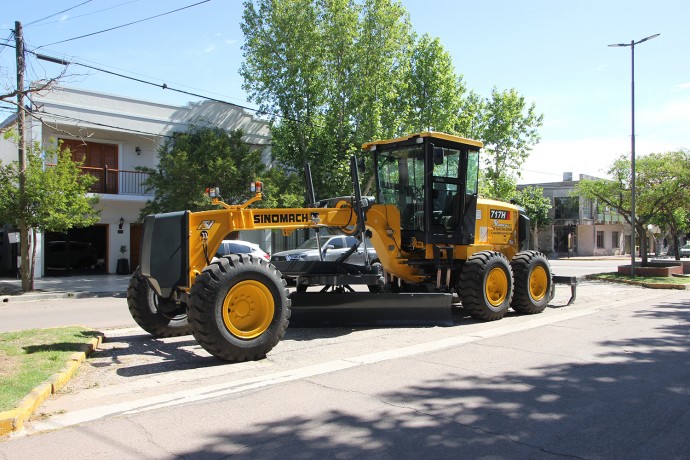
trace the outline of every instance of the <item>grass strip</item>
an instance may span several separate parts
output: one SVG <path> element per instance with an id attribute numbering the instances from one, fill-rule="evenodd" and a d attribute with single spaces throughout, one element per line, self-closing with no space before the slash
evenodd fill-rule
<path id="1" fill-rule="evenodd" d="M 604 273 L 587 275 L 587 279 L 597 279 L 601 280 L 625 283 L 645 284 L 656 285 L 685 285 L 690 284 L 690 278 L 684 277 L 655 277 L 635 276 L 634 278 L 627 275 L 624 275 L 614 272 Z"/>
<path id="2" fill-rule="evenodd" d="M 45 382 L 54 374 L 63 369 L 73 353 L 87 351 L 89 342 L 99 335 L 98 331 L 89 328 L 78 326 L 43 329 L 36 329 L 14 332 L 0 333 L 0 412 L 12 409 L 28 394 L 38 385 Z"/>

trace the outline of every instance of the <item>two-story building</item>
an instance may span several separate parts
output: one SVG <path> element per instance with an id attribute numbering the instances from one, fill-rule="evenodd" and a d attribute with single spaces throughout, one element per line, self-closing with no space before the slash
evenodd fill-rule
<path id="1" fill-rule="evenodd" d="M 578 180 L 573 180 L 572 173 L 565 172 L 562 181 L 519 185 L 520 189 L 529 186 L 535 186 L 543 189 L 544 196 L 551 200 L 550 224 L 539 228 L 538 237 L 539 250 L 555 256 L 576 255 L 581 256 L 630 254 L 630 227 L 616 210 L 589 200 L 576 194 L 576 186 L 580 179 L 599 179 L 595 177 L 581 174 Z"/>
<path id="2" fill-rule="evenodd" d="M 45 233 L 37 242 L 36 277 L 64 270 L 68 260 L 71 268 L 115 274 L 122 247 L 126 248 L 124 255 L 132 269 L 138 265 L 141 224 L 137 223 L 142 206 L 151 197 L 141 184 L 146 175 L 135 170 L 139 166 L 156 168 L 157 162 L 157 150 L 167 135 L 186 130 L 192 122 L 202 120 L 229 130 L 243 129 L 245 143 L 261 150 L 265 163 L 270 162 L 270 127 L 267 121 L 256 117 L 244 109 L 231 104 L 208 101 L 179 106 L 169 105 L 73 88 L 60 87 L 32 94 L 31 116 L 27 118 L 27 142 L 38 141 L 45 143 L 62 141 L 77 157 L 84 160 L 82 171 L 98 178 L 91 191 L 99 196 L 100 221 L 91 227 L 70 230 L 67 234 Z M 0 223 L 0 273 L 16 273 L 18 247 L 14 230 Z M 0 161 L 17 161 L 17 145 L 2 138 L 0 142 Z M 248 232 L 242 237 L 270 250 L 271 232 Z M 16 125 L 16 116 L 12 116 L 0 126 L 4 131 Z"/>

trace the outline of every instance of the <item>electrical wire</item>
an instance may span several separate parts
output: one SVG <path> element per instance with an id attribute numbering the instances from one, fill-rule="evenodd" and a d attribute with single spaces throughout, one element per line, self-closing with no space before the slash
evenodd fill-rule
<path id="1" fill-rule="evenodd" d="M 93 0 L 87 0 L 79 4 L 69 8 L 50 15 L 41 19 L 35 20 L 25 25 L 29 26 L 36 23 L 50 18 L 66 12 L 76 8 L 83 5 L 91 2 Z"/>
<path id="2" fill-rule="evenodd" d="M 292 119 L 277 113 L 266 111 L 227 101 L 176 88 L 169 86 L 165 83 L 160 84 L 108 70 L 78 62 L 64 60 L 55 58 L 32 51 L 27 50 L 27 52 L 34 55 L 38 59 L 44 60 L 62 65 L 76 65 L 141 83 L 157 87 L 163 89 L 211 101 L 234 106 L 253 112 L 259 115 L 263 114 L 291 121 L 298 122 L 298 120 Z"/>
<path id="3" fill-rule="evenodd" d="M 92 36 L 125 27 L 135 24 L 143 22 L 163 16 L 184 10 L 205 3 L 209 2 L 211 0 L 202 0 L 202 1 L 180 8 L 156 15 L 121 25 L 79 36 L 55 42 L 37 47 L 36 49 L 54 45 Z"/>
<path id="4" fill-rule="evenodd" d="M 34 27 L 39 27 L 52 24 L 58 23 L 62 23 L 76 19 L 88 16 L 106 11 L 117 8 L 121 6 L 126 5 L 131 3 L 135 3 L 140 0 L 131 0 L 126 2 L 125 2 L 102 9 L 79 15 L 70 16 L 70 17 L 62 19 L 41 24 L 35 24 Z M 39 21 L 34 21 L 34 23 L 27 24 L 27 26 L 31 25 Z M 48 19 L 48 17 L 43 19 Z"/>

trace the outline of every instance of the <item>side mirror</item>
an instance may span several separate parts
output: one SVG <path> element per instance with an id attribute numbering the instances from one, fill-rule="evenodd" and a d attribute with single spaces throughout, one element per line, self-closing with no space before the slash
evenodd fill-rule
<path id="1" fill-rule="evenodd" d="M 331 244 L 324 246 L 324 252 L 325 252 L 330 249 L 334 249 L 334 245 L 329 245 Z"/>
<path id="2" fill-rule="evenodd" d="M 436 165 L 442 165 L 444 160 L 444 152 L 443 148 L 439 147 L 433 147 L 433 163 Z"/>

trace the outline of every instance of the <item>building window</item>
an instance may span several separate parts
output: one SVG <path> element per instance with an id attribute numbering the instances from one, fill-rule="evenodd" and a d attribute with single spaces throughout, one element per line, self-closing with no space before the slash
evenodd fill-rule
<path id="1" fill-rule="evenodd" d="M 616 232 L 612 232 L 612 248 L 619 248 L 619 232 L 615 231 Z"/>
<path id="2" fill-rule="evenodd" d="M 555 219 L 579 219 L 579 197 L 558 197 L 554 199 L 555 205 Z"/>
<path id="3" fill-rule="evenodd" d="M 604 247 L 604 232 L 602 231 L 597 231 L 596 238 L 596 244 L 598 249 L 603 249 Z"/>

